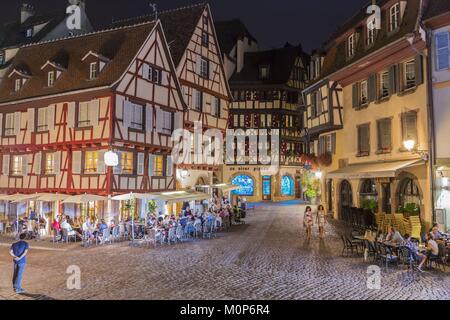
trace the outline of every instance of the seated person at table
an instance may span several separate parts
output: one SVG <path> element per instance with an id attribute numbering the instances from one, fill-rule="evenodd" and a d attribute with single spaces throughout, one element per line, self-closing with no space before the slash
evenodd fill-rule
<path id="1" fill-rule="evenodd" d="M 434 241 L 430 233 L 427 233 L 426 237 L 427 241 L 426 250 L 426 259 L 420 263 L 419 267 L 418 265 L 418 270 L 421 271 L 423 266 L 426 262 L 429 259 L 438 257 L 439 253 L 439 249 L 438 245 L 435 240 Z"/>
<path id="2" fill-rule="evenodd" d="M 390 231 L 386 238 L 386 241 L 393 243 L 400 244 L 404 242 L 404 240 L 399 231 L 398 231 L 393 227 L 391 227 Z"/>
<path id="3" fill-rule="evenodd" d="M 61 224 L 61 229 L 66 229 L 67 231 L 67 235 L 70 236 L 81 236 L 74 230 L 73 230 L 72 226 L 68 223 L 67 219 L 63 219 L 62 223 Z"/>
<path id="4" fill-rule="evenodd" d="M 98 229 L 100 234 L 103 234 L 103 231 L 107 229 L 108 229 L 108 228 L 107 224 L 106 224 L 104 219 L 102 219 L 100 224 L 99 225 Z"/>
<path id="5" fill-rule="evenodd" d="M 83 223 L 82 228 L 83 233 L 85 234 L 87 238 L 91 238 L 93 236 L 94 228 L 94 227 L 91 221 L 91 218 L 87 218 L 85 222 Z"/>
<path id="6" fill-rule="evenodd" d="M 432 235 L 433 240 L 437 241 L 438 240 L 442 240 L 444 239 L 443 235 L 440 231 L 439 229 L 439 225 L 438 224 L 434 224 L 432 229 L 430 231 L 431 237 Z"/>
<path id="7" fill-rule="evenodd" d="M 416 243 L 412 241 L 412 239 L 410 235 L 409 234 L 405 234 L 405 243 L 404 245 L 409 248 L 411 256 L 410 258 L 419 263 L 422 264 L 426 258 L 426 256 L 418 251 L 418 247 Z"/>

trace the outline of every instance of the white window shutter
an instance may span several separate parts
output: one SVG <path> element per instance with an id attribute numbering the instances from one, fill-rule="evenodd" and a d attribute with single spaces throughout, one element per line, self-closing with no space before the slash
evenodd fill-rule
<path id="1" fill-rule="evenodd" d="M 72 173 L 75 174 L 81 174 L 82 168 L 82 152 L 80 151 L 73 151 L 72 160 Z"/>
<path id="2" fill-rule="evenodd" d="M 144 63 L 142 69 L 142 74 L 143 78 L 148 79 L 149 79 L 149 69 L 150 69 L 148 64 L 146 63 Z"/>
<path id="3" fill-rule="evenodd" d="M 50 105 L 47 110 L 47 122 L 48 130 L 51 131 L 55 129 L 55 109 L 56 105 Z"/>
<path id="4" fill-rule="evenodd" d="M 14 113 L 14 135 L 16 135 L 16 136 L 20 133 L 21 125 L 21 112 L 18 112 Z"/>
<path id="5" fill-rule="evenodd" d="M 28 161 L 29 159 L 27 155 L 23 155 L 22 158 L 22 176 L 27 176 L 28 174 L 28 165 L 29 161 Z"/>
<path id="6" fill-rule="evenodd" d="M 3 134 L 3 114 L 0 114 L 0 138 Z"/>
<path id="7" fill-rule="evenodd" d="M 115 153 L 117 153 L 119 161 L 119 164 L 113 168 L 113 173 L 117 175 L 123 174 L 122 173 L 122 152 L 118 151 Z"/>
<path id="8" fill-rule="evenodd" d="M 209 75 L 209 79 L 212 80 L 214 79 L 214 66 L 212 62 L 210 60 L 208 63 Z"/>
<path id="9" fill-rule="evenodd" d="M 124 100 L 123 113 L 123 124 L 126 129 L 128 129 L 131 125 L 131 105 L 130 101 L 126 100 L 125 102 Z"/>
<path id="10" fill-rule="evenodd" d="M 137 158 L 137 175 L 144 175 L 144 171 L 145 154 L 143 153 L 138 153 Z"/>
<path id="11" fill-rule="evenodd" d="M 35 130 L 35 109 L 33 108 L 29 108 L 27 112 L 28 116 L 28 129 L 30 132 L 34 132 Z"/>
<path id="12" fill-rule="evenodd" d="M 97 169 L 97 173 L 100 174 L 105 174 L 106 172 L 106 166 L 104 158 L 105 156 L 106 151 L 99 151 L 98 154 Z"/>
<path id="13" fill-rule="evenodd" d="M 32 172 L 36 175 L 40 175 L 42 170 L 42 152 L 39 152 L 35 154 L 34 163 L 34 172 Z"/>
<path id="14" fill-rule="evenodd" d="M 155 156 L 152 154 L 150 154 L 149 157 L 149 176 L 152 177 L 154 176 L 154 160 Z"/>
<path id="15" fill-rule="evenodd" d="M 173 161 L 172 156 L 168 156 L 166 162 L 166 176 L 168 177 L 172 177 L 173 175 Z"/>
<path id="16" fill-rule="evenodd" d="M 175 116 L 174 123 L 174 130 L 181 129 L 185 128 L 184 127 L 184 113 L 182 112 L 176 112 L 174 118 Z"/>
<path id="17" fill-rule="evenodd" d="M 152 106 L 147 105 L 146 108 L 146 122 L 145 127 L 146 131 L 153 131 L 153 110 Z"/>
<path id="18" fill-rule="evenodd" d="M 163 71 L 162 74 L 162 85 L 165 86 L 169 86 L 169 81 L 170 73 Z"/>
<path id="19" fill-rule="evenodd" d="M 200 56 L 197 56 L 195 69 L 195 73 L 198 75 L 202 74 L 201 73 L 201 62 L 202 60 Z"/>
<path id="20" fill-rule="evenodd" d="M 10 172 L 10 155 L 3 155 L 2 168 L 2 174 L 5 176 L 9 176 Z"/>
<path id="21" fill-rule="evenodd" d="M 75 102 L 72 102 L 68 104 L 67 122 L 67 126 L 70 128 L 75 128 L 75 122 L 76 110 L 76 106 Z"/>
<path id="22" fill-rule="evenodd" d="M 95 99 L 90 102 L 89 109 L 90 121 L 92 126 L 98 126 L 99 122 L 100 105 L 100 101 L 99 99 Z"/>
<path id="23" fill-rule="evenodd" d="M 61 174 L 61 170 L 62 152 L 60 151 L 58 151 L 54 153 L 54 164 L 53 171 L 55 175 L 59 175 Z"/>
<path id="24" fill-rule="evenodd" d="M 163 114 L 162 110 L 158 107 L 156 107 L 156 132 L 158 133 L 162 133 L 163 125 L 164 117 L 163 119 Z"/>

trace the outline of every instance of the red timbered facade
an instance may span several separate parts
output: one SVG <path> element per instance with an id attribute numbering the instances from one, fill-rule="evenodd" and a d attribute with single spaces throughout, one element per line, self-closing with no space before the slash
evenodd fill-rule
<path id="1" fill-rule="evenodd" d="M 8 78 L 0 85 L 0 146 L 1 158 L 0 194 L 55 192 L 69 194 L 83 194 L 112 195 L 131 192 L 150 192 L 175 190 L 175 168 L 170 156 L 172 147 L 171 136 L 174 129 L 181 128 L 185 106 L 176 71 L 159 21 L 138 24 L 60 40 L 34 44 L 20 49 L 8 73 Z M 105 166 L 104 153 L 112 149 L 119 155 L 119 165 L 113 168 Z"/>

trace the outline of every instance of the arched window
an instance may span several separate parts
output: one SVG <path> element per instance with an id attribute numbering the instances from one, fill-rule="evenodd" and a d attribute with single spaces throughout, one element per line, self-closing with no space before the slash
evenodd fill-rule
<path id="1" fill-rule="evenodd" d="M 372 196 L 376 197 L 378 195 L 376 187 L 375 181 L 371 179 L 367 179 L 365 180 L 364 180 L 361 186 L 360 195 L 363 196 Z"/>
<path id="2" fill-rule="evenodd" d="M 232 184 L 239 187 L 239 189 L 233 191 L 233 194 L 241 196 L 253 196 L 254 194 L 254 181 L 250 176 L 246 175 L 239 175 L 235 177 L 234 177 L 231 182 Z"/>
<path id="3" fill-rule="evenodd" d="M 294 188 L 294 182 L 293 177 L 285 175 L 287 176 L 283 176 L 281 183 L 281 195 L 284 196 L 294 196 L 295 191 Z"/>
<path id="4" fill-rule="evenodd" d="M 401 182 L 399 192 L 399 203 L 401 206 L 405 206 L 409 203 L 411 203 L 419 205 L 421 200 L 420 195 L 419 187 L 417 185 L 416 181 L 410 178 L 406 178 Z"/>

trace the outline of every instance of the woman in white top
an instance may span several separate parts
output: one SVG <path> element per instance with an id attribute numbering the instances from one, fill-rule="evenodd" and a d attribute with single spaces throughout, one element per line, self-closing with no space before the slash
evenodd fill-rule
<path id="1" fill-rule="evenodd" d="M 427 233 L 426 237 L 427 241 L 426 250 L 426 259 L 425 259 L 419 264 L 418 269 L 419 271 L 423 272 L 422 268 L 427 261 L 431 258 L 434 258 L 438 256 L 439 254 L 439 249 L 438 244 L 434 241 L 432 236 L 431 233 Z"/>
<path id="2" fill-rule="evenodd" d="M 313 219 L 312 208 L 308 206 L 305 211 L 303 220 L 303 224 L 306 230 L 307 240 L 307 241 L 311 241 L 312 227 L 314 223 Z"/>
<path id="3" fill-rule="evenodd" d="M 324 234 L 326 222 L 326 215 L 325 210 L 323 205 L 319 205 L 317 215 L 317 222 L 319 230 L 320 238 L 322 239 L 324 238 Z"/>

